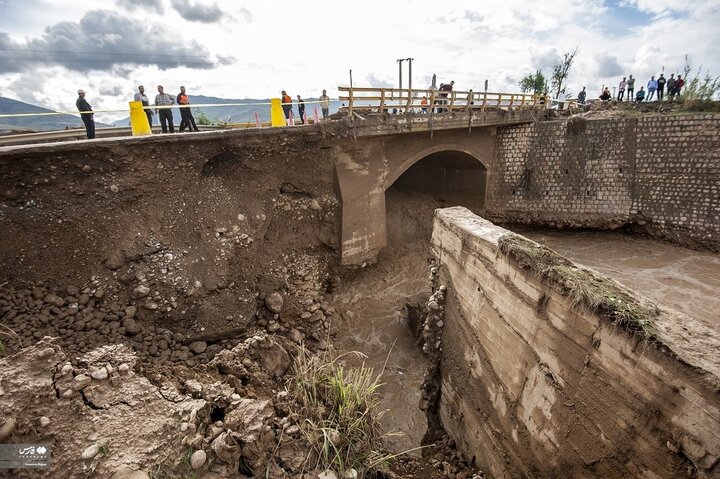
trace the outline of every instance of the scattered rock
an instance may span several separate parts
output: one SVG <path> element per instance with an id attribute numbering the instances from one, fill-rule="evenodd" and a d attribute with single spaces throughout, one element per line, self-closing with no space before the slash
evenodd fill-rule
<path id="1" fill-rule="evenodd" d="M 193 470 L 197 470 L 201 469 L 204 465 L 206 461 L 207 457 L 206 453 L 202 450 L 198 450 L 193 453 L 190 459 L 190 464 Z"/>
<path id="2" fill-rule="evenodd" d="M 102 380 L 107 379 L 109 374 L 108 373 L 107 369 L 104 367 L 100 367 L 91 371 L 90 375 L 92 379 L 98 380 Z"/>
<path id="3" fill-rule="evenodd" d="M 269 310 L 274 313 L 280 313 L 282 309 L 284 304 L 284 300 L 282 296 L 277 292 L 273 292 L 267 296 L 265 300 L 265 304 L 268 309 Z"/>
<path id="4" fill-rule="evenodd" d="M 137 323 L 134 318 L 125 318 L 122 323 L 122 325 L 125 330 L 126 334 L 130 335 L 134 335 L 138 334 L 141 330 L 140 326 Z"/>
<path id="5" fill-rule="evenodd" d="M 86 387 L 90 385 L 92 381 L 91 377 L 84 374 L 79 374 L 72 379 L 71 386 L 72 390 L 79 391 Z"/>
<path id="6" fill-rule="evenodd" d="M 58 296 L 53 294 L 48 294 L 50 295 L 45 296 L 44 301 L 46 303 L 51 304 L 58 307 L 62 307 L 64 305 L 65 301 L 64 299 Z"/>
<path id="7" fill-rule="evenodd" d="M 339 479 L 337 474 L 333 471 L 332 470 L 329 470 L 322 472 L 318 475 L 318 479 Z"/>
<path id="8" fill-rule="evenodd" d="M 84 450 L 81 456 L 83 458 L 82 459 L 86 460 L 94 458 L 100 451 L 100 445 L 98 444 L 93 444 Z"/>
<path id="9" fill-rule="evenodd" d="M 50 423 L 51 422 L 49 418 L 45 416 L 43 416 L 38 419 L 38 423 L 41 428 L 43 428 L 47 427 Z"/>
<path id="10" fill-rule="evenodd" d="M 289 331 L 288 335 L 288 339 L 292 341 L 297 344 L 301 344 L 304 338 L 304 335 L 298 330 L 293 328 Z"/>
<path id="11" fill-rule="evenodd" d="M 112 193 L 118 193 L 119 191 L 119 187 L 117 185 L 113 184 L 112 183 L 109 188 Z"/>
<path id="12" fill-rule="evenodd" d="M 208 346 L 206 342 L 202 341 L 194 341 L 196 342 L 192 342 L 189 346 L 190 350 L 197 354 L 200 354 L 206 351 Z"/>
<path id="13" fill-rule="evenodd" d="M 150 294 L 150 290 L 147 286 L 143 285 L 138 285 L 133 291 L 132 295 L 134 300 L 135 299 L 139 299 L 147 296 Z"/>
<path id="14" fill-rule="evenodd" d="M 0 426 L 0 443 L 1 443 L 12 434 L 16 426 L 16 422 L 15 418 L 9 418 L 3 422 Z"/>

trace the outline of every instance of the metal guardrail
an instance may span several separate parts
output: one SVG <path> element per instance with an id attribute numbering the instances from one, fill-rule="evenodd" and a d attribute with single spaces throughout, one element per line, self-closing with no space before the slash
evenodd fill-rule
<path id="1" fill-rule="evenodd" d="M 354 110 L 385 112 L 394 109 L 407 112 L 411 110 L 426 109 L 460 111 L 479 110 L 483 111 L 487 108 L 500 108 L 504 109 L 521 108 L 550 108 L 550 97 L 546 95 L 541 95 L 518 93 L 458 91 L 442 91 L 435 89 L 407 89 L 360 87 L 345 87 L 341 86 L 337 88 L 340 92 L 339 100 L 349 102 L 345 110 L 351 116 Z M 423 96 L 428 103 L 422 105 Z"/>

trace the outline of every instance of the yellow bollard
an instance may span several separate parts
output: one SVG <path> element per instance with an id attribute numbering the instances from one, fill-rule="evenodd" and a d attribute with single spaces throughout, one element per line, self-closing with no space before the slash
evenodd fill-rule
<path id="1" fill-rule="evenodd" d="M 133 136 L 140 136 L 151 135 L 152 131 L 141 101 L 133 101 L 129 102 L 130 110 L 130 121 Z"/>
<path id="2" fill-rule="evenodd" d="M 287 124 L 281 103 L 281 99 L 277 98 L 273 98 L 271 101 L 271 123 L 273 127 L 287 126 Z"/>

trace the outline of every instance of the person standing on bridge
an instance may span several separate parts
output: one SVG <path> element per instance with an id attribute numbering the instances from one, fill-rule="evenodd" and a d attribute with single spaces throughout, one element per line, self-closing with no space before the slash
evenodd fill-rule
<path id="1" fill-rule="evenodd" d="M 327 120 L 329 115 L 330 99 L 330 97 L 326 94 L 326 90 L 323 90 L 321 95 L 319 99 L 320 101 L 323 119 L 323 120 Z"/>
<path id="2" fill-rule="evenodd" d="M 632 101 L 635 90 L 634 87 L 635 83 L 635 79 L 632 74 L 630 74 L 626 84 L 627 88 L 626 93 L 627 91 L 627 97 L 628 101 Z"/>
<path id="3" fill-rule="evenodd" d="M 138 93 L 135 93 L 134 97 L 134 101 L 140 101 L 144 107 L 149 106 L 149 99 L 145 94 L 144 85 L 139 85 L 138 88 Z M 152 122 L 153 114 L 152 109 L 148 108 L 144 108 L 148 121 L 150 127 L 152 127 L 153 121 Z"/>
<path id="4" fill-rule="evenodd" d="M 78 98 L 76 101 L 76 106 L 81 114 L 81 118 L 84 124 L 86 130 L 87 138 L 90 139 L 95 139 L 95 133 L 94 114 L 90 105 L 85 98 L 85 92 L 82 90 L 78 90 Z"/>
<path id="5" fill-rule="evenodd" d="M 292 109 L 292 99 L 284 90 L 281 92 L 282 96 L 281 102 L 287 124 L 289 124 L 290 117 Z"/>
<path id="6" fill-rule="evenodd" d="M 181 120 L 179 131 L 183 132 L 186 127 L 190 131 L 199 131 L 192 114 L 188 97 L 184 86 L 180 86 L 180 93 L 176 96 L 177 104 L 180 106 Z"/>
<path id="7" fill-rule="evenodd" d="M 305 124 L 305 103 L 302 99 L 300 95 L 297 95 L 299 117 L 302 124 Z"/>
<path id="8" fill-rule="evenodd" d="M 163 133 L 167 133 L 169 128 L 170 133 L 175 133 L 174 127 L 172 111 L 170 108 L 156 109 L 157 114 L 158 113 L 161 126 Z M 158 85 L 158 94 L 155 98 L 155 106 L 170 106 L 175 104 L 175 101 L 172 96 L 164 93 L 163 85 Z"/>

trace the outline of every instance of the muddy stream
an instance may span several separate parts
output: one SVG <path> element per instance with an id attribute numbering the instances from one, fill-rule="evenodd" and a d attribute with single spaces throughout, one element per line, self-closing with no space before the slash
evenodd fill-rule
<path id="1" fill-rule="evenodd" d="M 412 297 L 418 302 L 429 295 L 428 266 L 432 214 L 435 208 L 450 205 L 432 198 L 406 194 L 390 189 L 387 195 L 388 223 L 388 247 L 381 252 L 377 263 L 357 271 L 342 284 L 334 298 L 342 317 L 340 344 L 345 351 L 359 351 L 368 356 L 364 363 L 383 373 L 382 409 L 387 410 L 382 421 L 386 431 L 398 431 L 401 435 L 388 437 L 388 444 L 393 453 L 418 448 L 427 426 L 425 414 L 419 409 L 420 389 L 428 362 L 420 350 L 408 325 L 404 307 Z M 692 316 L 720 332 L 720 255 L 695 251 L 656 240 L 613 232 L 562 231 L 511 227 L 515 231 L 551 248 L 570 259 L 607 275 L 655 301 Z"/>

